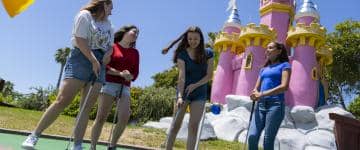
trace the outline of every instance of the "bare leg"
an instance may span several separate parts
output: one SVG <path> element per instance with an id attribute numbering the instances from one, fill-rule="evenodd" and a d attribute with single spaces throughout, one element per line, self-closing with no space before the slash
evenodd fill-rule
<path id="1" fill-rule="evenodd" d="M 117 115 L 118 119 L 117 123 L 115 126 L 112 137 L 110 146 L 112 147 L 115 146 L 118 140 L 122 134 L 128 122 L 130 115 L 130 95 L 124 94 L 123 94 L 119 102 L 118 111 L 119 111 Z"/>
<path id="2" fill-rule="evenodd" d="M 88 93 L 91 85 L 89 83 L 87 86 L 82 92 L 82 98 L 80 108 L 80 112 L 81 110 L 81 108 L 84 107 L 82 113 L 79 112 L 78 117 L 78 123 L 75 128 L 74 135 L 74 143 L 81 143 L 86 130 L 89 118 L 89 114 L 96 101 L 99 94 L 100 93 L 101 83 L 95 83 L 93 86 L 92 91 L 91 89 L 90 94 L 89 96 L 87 101 L 86 99 L 86 103 L 85 105 L 85 100 Z"/>
<path id="3" fill-rule="evenodd" d="M 95 149 L 104 124 L 111 110 L 113 101 L 115 97 L 111 96 L 107 94 L 101 94 L 100 97 L 98 107 L 97 114 L 91 133 L 91 146 L 93 149 L 93 150 Z"/>
<path id="4" fill-rule="evenodd" d="M 177 134 L 180 128 L 181 127 L 185 112 L 186 112 L 187 105 L 190 103 L 186 102 L 179 108 L 178 109 L 178 114 L 174 116 L 170 129 L 167 141 L 166 142 L 166 150 L 171 150 L 174 144 L 176 137 Z"/>
<path id="5" fill-rule="evenodd" d="M 193 150 L 195 147 L 199 125 L 201 118 L 203 115 L 203 110 L 205 106 L 205 101 L 198 100 L 196 101 L 192 101 L 194 102 L 190 103 L 190 118 L 188 128 L 187 148 L 189 150 Z"/>
<path id="6" fill-rule="evenodd" d="M 71 102 L 80 89 L 85 85 L 85 82 L 75 79 L 64 79 L 62 82 L 56 101 L 49 106 L 49 107 L 43 115 L 39 122 L 38 122 L 37 126 L 34 131 L 35 135 L 39 135 L 54 122 L 59 115 Z"/>

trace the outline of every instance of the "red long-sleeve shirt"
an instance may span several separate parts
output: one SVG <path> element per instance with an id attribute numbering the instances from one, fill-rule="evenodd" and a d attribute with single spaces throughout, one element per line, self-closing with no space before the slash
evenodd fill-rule
<path id="1" fill-rule="evenodd" d="M 106 68 L 106 72 L 108 72 L 109 68 L 110 67 L 115 69 L 119 71 L 128 70 L 134 78 L 133 77 L 132 81 L 135 81 L 138 76 L 139 70 L 139 55 L 138 50 L 137 50 L 133 48 L 123 48 L 120 44 L 116 43 L 114 44 L 113 45 L 113 52 L 111 56 L 111 59 L 109 63 Z M 111 75 L 107 73 L 106 76 L 106 80 L 107 82 L 111 82 L 123 84 L 130 87 L 131 82 L 126 81 L 123 77 L 112 75 Z"/>

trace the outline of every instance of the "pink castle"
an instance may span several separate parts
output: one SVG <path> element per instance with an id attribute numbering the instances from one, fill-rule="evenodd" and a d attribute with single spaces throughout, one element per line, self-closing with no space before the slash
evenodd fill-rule
<path id="1" fill-rule="evenodd" d="M 260 15 L 261 17 L 259 26 L 253 23 L 243 26 L 241 25 L 235 2 L 235 0 L 232 0 L 232 11 L 221 32 L 217 35 L 214 46 L 216 51 L 220 53 L 218 64 L 215 73 L 212 87 L 211 98 L 212 102 L 226 104 L 226 95 L 232 95 L 249 96 L 255 85 L 260 69 L 265 63 L 265 49 L 268 43 L 272 41 L 276 41 L 284 43 L 289 47 L 290 63 L 292 67 L 292 72 L 289 89 L 285 94 L 286 104 L 291 107 L 298 105 L 310 106 L 314 108 L 318 103 L 319 97 L 321 92 L 327 94 L 326 89 L 319 92 L 320 80 L 322 79 L 324 66 L 332 63 L 332 54 L 330 49 L 324 46 L 326 30 L 319 23 L 320 18 L 315 4 L 310 0 L 305 0 L 295 15 L 295 0 L 260 0 Z M 295 18 L 296 25 L 292 27 L 292 23 Z"/>

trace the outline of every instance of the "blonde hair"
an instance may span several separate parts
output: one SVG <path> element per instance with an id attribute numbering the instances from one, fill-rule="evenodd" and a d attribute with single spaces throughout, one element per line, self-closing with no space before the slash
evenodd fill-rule
<path id="1" fill-rule="evenodd" d="M 86 10 L 90 11 L 91 15 L 95 18 L 98 19 L 102 19 L 100 18 L 105 12 L 104 7 L 105 3 L 107 5 L 112 4 L 112 0 L 90 0 L 88 4 L 87 4 L 82 8 L 80 9 L 82 10 Z"/>

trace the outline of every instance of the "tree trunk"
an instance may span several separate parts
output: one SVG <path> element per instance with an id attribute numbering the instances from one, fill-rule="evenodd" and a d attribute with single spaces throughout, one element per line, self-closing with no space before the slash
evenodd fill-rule
<path id="1" fill-rule="evenodd" d="M 61 64 L 61 68 L 58 80 L 57 84 L 56 89 L 59 89 L 60 84 L 63 72 L 64 66 L 64 64 Z"/>

